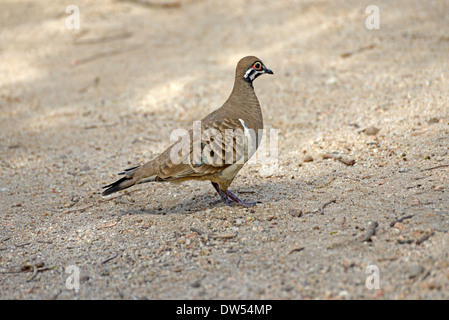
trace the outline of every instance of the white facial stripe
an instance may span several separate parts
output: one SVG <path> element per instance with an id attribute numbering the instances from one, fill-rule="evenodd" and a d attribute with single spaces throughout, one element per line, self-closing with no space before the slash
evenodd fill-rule
<path id="1" fill-rule="evenodd" d="M 248 79 L 248 77 L 251 81 L 255 79 L 254 78 L 255 73 L 252 71 L 256 71 L 255 70 L 251 68 L 249 69 L 248 69 L 244 76 L 245 79 Z"/>
<path id="2" fill-rule="evenodd" d="M 252 82 L 259 74 L 263 74 L 265 72 L 262 70 L 258 71 L 252 68 L 248 69 L 244 76 L 244 79 L 250 79 Z"/>

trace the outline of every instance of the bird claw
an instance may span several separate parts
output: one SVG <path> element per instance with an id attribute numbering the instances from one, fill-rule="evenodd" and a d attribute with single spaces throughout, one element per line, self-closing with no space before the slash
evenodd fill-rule
<path id="1" fill-rule="evenodd" d="M 251 207 L 256 206 L 257 203 L 261 203 L 257 201 L 253 202 L 248 202 L 241 200 L 239 201 L 241 202 L 235 202 L 239 205 L 246 207 Z"/>
<path id="2" fill-rule="evenodd" d="M 252 202 L 247 202 L 240 199 L 234 194 L 231 192 L 227 190 L 224 191 L 219 188 L 218 184 L 214 183 L 212 183 L 218 194 L 220 195 L 221 199 L 225 205 L 230 206 L 240 205 L 246 207 L 252 207 L 256 205 L 257 203 L 261 203 L 260 201 Z"/>
<path id="3" fill-rule="evenodd" d="M 238 198 L 236 195 L 229 191 L 225 191 L 225 193 L 231 201 L 235 204 L 240 205 L 246 207 L 250 207 L 254 206 L 259 202 L 247 202 Z"/>

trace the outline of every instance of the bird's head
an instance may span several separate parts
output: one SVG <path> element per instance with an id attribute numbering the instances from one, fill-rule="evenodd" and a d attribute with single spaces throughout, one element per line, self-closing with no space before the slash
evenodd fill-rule
<path id="1" fill-rule="evenodd" d="M 237 65 L 236 72 L 236 77 L 243 79 L 251 84 L 257 77 L 263 74 L 273 74 L 273 71 L 267 68 L 260 59 L 254 56 L 248 56 L 241 59 Z"/>

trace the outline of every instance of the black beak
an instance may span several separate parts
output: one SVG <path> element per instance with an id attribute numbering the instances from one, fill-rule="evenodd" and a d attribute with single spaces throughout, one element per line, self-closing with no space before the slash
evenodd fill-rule
<path id="1" fill-rule="evenodd" d="M 264 68 L 264 73 L 270 74 L 274 74 L 273 71 L 265 67 Z"/>

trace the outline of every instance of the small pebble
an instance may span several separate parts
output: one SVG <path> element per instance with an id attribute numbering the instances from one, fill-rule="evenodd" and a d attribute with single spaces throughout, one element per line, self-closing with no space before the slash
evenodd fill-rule
<path id="1" fill-rule="evenodd" d="M 303 160 L 305 162 L 312 162 L 313 161 L 313 157 L 310 155 L 306 155 Z"/>
<path id="2" fill-rule="evenodd" d="M 380 130 L 380 129 L 373 126 L 369 127 L 361 131 L 363 132 L 367 135 L 376 135 Z"/>

